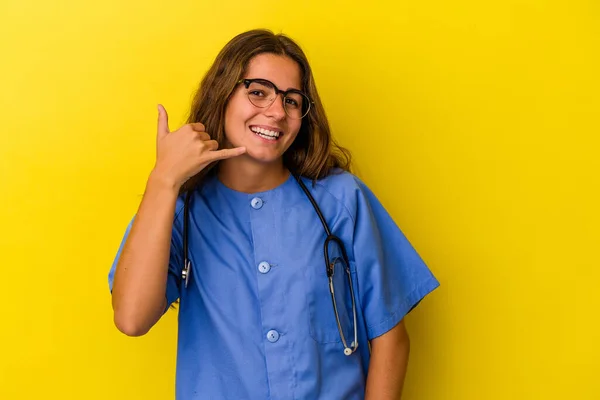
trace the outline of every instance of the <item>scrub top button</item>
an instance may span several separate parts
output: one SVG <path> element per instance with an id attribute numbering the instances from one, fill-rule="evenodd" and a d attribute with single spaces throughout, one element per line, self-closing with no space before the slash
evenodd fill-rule
<path id="1" fill-rule="evenodd" d="M 260 263 L 259 262 L 258 269 L 260 273 L 265 274 L 269 272 L 271 268 L 270 264 L 268 262 L 264 262 L 264 261 Z"/>
<path id="2" fill-rule="evenodd" d="M 272 343 L 278 341 L 279 337 L 279 333 L 275 330 L 270 330 L 267 334 L 267 340 Z"/>
<path id="3" fill-rule="evenodd" d="M 262 199 L 257 197 L 256 197 L 251 200 L 251 206 L 255 209 L 259 209 L 262 207 L 263 203 Z"/>

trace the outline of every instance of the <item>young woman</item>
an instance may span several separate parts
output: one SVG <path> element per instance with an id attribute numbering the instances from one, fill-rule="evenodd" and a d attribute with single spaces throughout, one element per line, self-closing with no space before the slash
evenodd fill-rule
<path id="1" fill-rule="evenodd" d="M 409 339 L 402 319 L 423 297 L 438 286 L 438 282 L 370 189 L 350 172 L 348 152 L 334 143 L 306 56 L 292 39 L 263 30 L 254 30 L 236 36 L 224 47 L 201 83 L 187 125 L 170 132 L 165 109 L 159 105 L 156 164 L 149 175 L 143 201 L 127 229 L 109 275 L 115 324 L 125 335 L 145 335 L 174 302 L 179 302 L 179 329 L 176 382 L 176 399 L 399 399 L 402 389 L 409 352 Z"/>

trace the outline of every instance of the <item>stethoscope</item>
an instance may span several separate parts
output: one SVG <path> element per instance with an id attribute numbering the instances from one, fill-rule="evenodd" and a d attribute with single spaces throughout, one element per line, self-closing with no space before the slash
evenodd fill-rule
<path id="1" fill-rule="evenodd" d="M 324 244 L 324 255 L 326 271 L 328 279 L 333 308 L 336 319 L 338 331 L 344 347 L 344 354 L 348 356 L 357 350 L 358 346 L 357 317 L 354 292 L 347 254 L 344 245 L 340 238 L 332 234 L 330 229 L 322 213 L 315 200 L 301 179 L 297 174 L 292 174 L 308 198 L 316 212 L 322 224 L 326 234 L 326 238 Z M 348 281 L 352 302 L 352 307 L 354 327 L 354 340 L 348 345 L 340 323 L 334 289 L 333 280 L 336 262 L 340 261 L 338 256 L 335 260 L 330 260 L 328 249 L 330 242 L 335 242 L 341 250 L 344 267 Z M 192 190 L 187 192 L 184 205 L 183 236 L 183 250 L 184 266 L 181 275 L 185 288 L 187 288 L 191 271 L 191 262 L 188 256 L 189 209 Z"/>

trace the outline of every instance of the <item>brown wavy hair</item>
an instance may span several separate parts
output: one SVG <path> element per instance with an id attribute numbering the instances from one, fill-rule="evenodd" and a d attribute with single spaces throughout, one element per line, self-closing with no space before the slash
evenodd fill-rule
<path id="1" fill-rule="evenodd" d="M 347 171 L 351 171 L 351 155 L 348 150 L 338 145 L 331 134 L 327 117 L 318 93 L 310 66 L 306 56 L 298 44 L 284 34 L 277 34 L 265 29 L 256 29 L 239 34 L 228 42 L 217 56 L 214 62 L 201 81 L 193 100 L 187 122 L 202 122 L 213 140 L 217 140 L 221 149 L 227 144 L 224 129 L 226 106 L 233 93 L 239 80 L 244 77 L 250 60 L 259 54 L 268 53 L 289 57 L 300 65 L 302 80 L 302 91 L 307 94 L 314 103 L 307 116 L 303 118 L 300 130 L 295 140 L 283 156 L 284 165 L 293 173 L 315 180 L 328 176 L 335 167 Z M 182 185 L 182 192 L 195 188 L 202 182 L 203 178 L 215 170 L 218 160 Z"/>

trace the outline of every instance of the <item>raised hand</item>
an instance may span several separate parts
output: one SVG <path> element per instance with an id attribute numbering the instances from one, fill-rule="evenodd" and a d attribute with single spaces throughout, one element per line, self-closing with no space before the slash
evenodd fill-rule
<path id="1" fill-rule="evenodd" d="M 159 104 L 158 109 L 159 113 L 158 118 L 156 149 L 157 149 L 156 162 L 154 172 L 160 175 L 163 179 L 179 188 L 190 178 L 198 173 L 213 161 L 235 157 L 245 153 L 246 149 L 242 147 L 227 149 L 218 149 L 218 142 L 211 139 L 202 123 L 193 123 L 187 124 L 175 131 L 170 132 L 168 124 L 168 116 L 164 107 Z"/>

